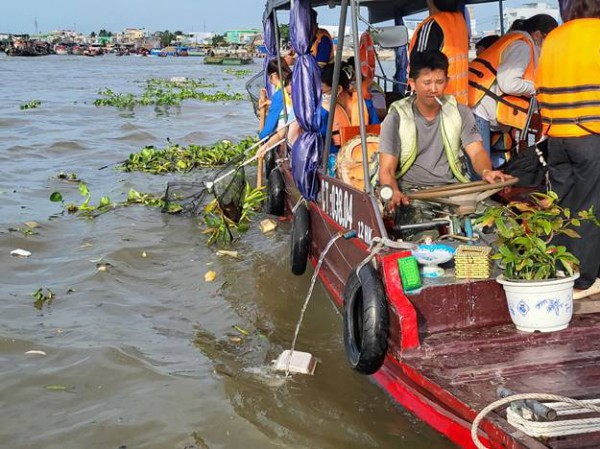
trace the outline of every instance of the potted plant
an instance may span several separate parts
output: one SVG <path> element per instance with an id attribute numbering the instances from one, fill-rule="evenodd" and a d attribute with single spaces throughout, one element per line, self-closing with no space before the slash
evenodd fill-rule
<path id="1" fill-rule="evenodd" d="M 580 274 L 576 271 L 579 264 L 578 259 L 564 247 L 553 243 L 554 236 L 562 234 L 575 239 L 580 237 L 574 228 L 580 227 L 582 221 L 591 221 L 599 225 L 592 208 L 573 214 L 569 209 L 559 206 L 556 192 L 550 191 L 545 194 L 535 193 L 531 195 L 532 202 L 514 201 L 507 204 L 488 208 L 477 221 L 482 227 L 495 226 L 498 237 L 498 249 L 492 258 L 498 260 L 503 268 L 503 274 L 496 279 L 504 286 L 511 318 L 519 330 L 532 332 L 536 330 L 544 332 L 561 330 L 567 327 L 572 316 L 573 302 L 573 284 Z"/>

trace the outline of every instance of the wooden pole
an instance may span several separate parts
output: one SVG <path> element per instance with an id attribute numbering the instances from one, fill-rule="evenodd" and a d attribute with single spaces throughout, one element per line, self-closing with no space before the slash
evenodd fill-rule
<path id="1" fill-rule="evenodd" d="M 259 98 L 259 128 L 262 132 L 265 124 L 266 115 L 267 111 L 267 92 L 265 88 L 261 88 Z M 261 188 L 263 184 L 263 165 L 264 158 L 259 156 L 258 160 L 257 175 L 257 180 L 256 187 Z"/>
<path id="2" fill-rule="evenodd" d="M 263 165 L 264 158 L 259 156 L 258 160 L 257 175 L 257 179 L 256 188 L 261 188 L 263 185 Z"/>
<path id="3" fill-rule="evenodd" d="M 261 88 L 259 98 L 259 128 L 261 132 L 263 128 L 264 128 L 267 110 L 267 93 L 265 88 Z"/>

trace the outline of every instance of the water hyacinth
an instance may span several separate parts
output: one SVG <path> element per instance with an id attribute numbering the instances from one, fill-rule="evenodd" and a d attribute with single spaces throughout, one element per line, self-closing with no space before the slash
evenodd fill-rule
<path id="1" fill-rule="evenodd" d="M 140 152 L 130 154 L 129 158 L 121 165 L 122 169 L 128 172 L 135 171 L 141 171 L 156 174 L 161 174 L 177 172 L 181 173 L 203 167 L 217 167 L 225 164 L 230 160 L 239 156 L 256 142 L 256 137 L 250 136 L 235 144 L 227 140 L 223 140 L 207 146 L 191 144 L 187 147 L 176 144 L 172 144 L 163 149 L 159 149 L 152 146 L 146 146 Z"/>
<path id="2" fill-rule="evenodd" d="M 253 73 L 251 70 L 243 69 L 224 68 L 223 73 L 224 73 L 235 76 L 237 78 L 242 78 L 247 76 Z"/>
<path id="3" fill-rule="evenodd" d="M 112 106 L 123 109 L 132 109 L 136 106 L 146 106 L 150 105 L 165 106 L 179 106 L 181 102 L 187 99 L 193 99 L 208 102 L 216 102 L 239 101 L 244 100 L 244 95 L 240 93 L 230 93 L 219 91 L 212 93 L 205 93 L 200 89 L 215 88 L 215 84 L 205 82 L 201 79 L 197 80 L 191 79 L 177 80 L 155 79 L 150 79 L 145 82 L 145 88 L 141 95 L 137 96 L 131 93 L 119 93 L 107 88 L 99 91 L 98 94 L 102 96 L 94 101 L 94 105 L 99 106 Z"/>
<path id="4" fill-rule="evenodd" d="M 41 101 L 39 100 L 32 100 L 24 104 L 20 105 L 20 109 L 23 110 L 35 109 L 41 105 Z"/>

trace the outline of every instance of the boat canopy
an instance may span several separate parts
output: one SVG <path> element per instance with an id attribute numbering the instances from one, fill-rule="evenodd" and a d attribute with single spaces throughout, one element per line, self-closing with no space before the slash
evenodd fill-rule
<path id="1" fill-rule="evenodd" d="M 428 10 L 427 0 L 360 0 L 360 6 L 368 8 L 368 19 L 370 23 L 378 23 L 389 20 L 394 20 L 395 17 L 401 16 L 405 16 Z M 268 0 L 266 4 L 266 14 L 270 15 L 273 10 L 281 10 L 290 9 L 291 0 Z M 315 7 L 322 6 L 328 6 L 332 7 L 341 5 L 341 0 L 311 0 L 311 6 Z M 475 4 L 497 2 L 497 0 L 465 0 L 465 4 Z"/>

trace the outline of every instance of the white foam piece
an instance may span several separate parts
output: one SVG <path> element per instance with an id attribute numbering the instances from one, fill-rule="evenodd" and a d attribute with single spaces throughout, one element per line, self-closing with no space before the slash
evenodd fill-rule
<path id="1" fill-rule="evenodd" d="M 313 375 L 316 368 L 316 360 L 312 354 L 306 352 L 298 351 L 284 350 L 274 362 L 274 370 L 293 373 Z"/>

